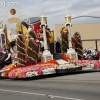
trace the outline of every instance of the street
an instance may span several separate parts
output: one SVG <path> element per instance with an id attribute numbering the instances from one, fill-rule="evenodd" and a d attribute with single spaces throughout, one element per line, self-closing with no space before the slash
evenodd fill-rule
<path id="1" fill-rule="evenodd" d="M 0 100 L 100 100 L 100 70 L 98 71 L 86 71 L 70 73 L 62 75 L 50 75 L 42 77 L 40 77 L 33 79 L 0 79 Z"/>

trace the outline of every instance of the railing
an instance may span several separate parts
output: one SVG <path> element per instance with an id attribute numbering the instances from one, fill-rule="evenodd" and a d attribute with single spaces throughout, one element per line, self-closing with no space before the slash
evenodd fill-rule
<path id="1" fill-rule="evenodd" d="M 96 48 L 98 51 L 98 46 L 97 42 L 100 41 L 100 39 L 85 39 L 81 41 L 94 41 L 95 43 Z"/>

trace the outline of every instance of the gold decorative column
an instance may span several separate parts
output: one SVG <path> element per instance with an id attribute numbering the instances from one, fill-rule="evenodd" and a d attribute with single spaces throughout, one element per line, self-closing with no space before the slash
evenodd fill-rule
<path id="1" fill-rule="evenodd" d="M 79 59 L 78 58 L 77 54 L 72 46 L 72 44 L 71 40 L 72 42 L 71 37 L 71 29 L 70 31 L 71 23 L 71 16 L 68 15 L 64 17 L 66 24 L 65 22 L 65 27 L 67 27 L 68 31 L 68 37 L 69 49 L 67 50 L 67 54 L 66 55 L 71 58 L 75 60 Z"/>
<path id="2" fill-rule="evenodd" d="M 45 62 L 49 61 L 53 59 L 53 56 L 48 49 L 47 39 L 46 34 L 46 29 L 45 29 L 47 26 L 47 17 L 46 17 L 42 15 L 40 18 L 41 24 L 41 28 L 43 28 L 43 36 L 44 40 L 43 38 L 44 42 L 44 49 L 41 59 L 41 61 Z"/>

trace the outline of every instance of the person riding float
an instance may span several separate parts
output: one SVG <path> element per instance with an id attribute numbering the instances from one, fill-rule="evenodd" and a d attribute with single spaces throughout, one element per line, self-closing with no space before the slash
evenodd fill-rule
<path id="1" fill-rule="evenodd" d="M 8 65 L 12 63 L 11 54 L 8 49 L 3 49 L 0 53 L 0 68 L 2 68 L 6 65 Z"/>

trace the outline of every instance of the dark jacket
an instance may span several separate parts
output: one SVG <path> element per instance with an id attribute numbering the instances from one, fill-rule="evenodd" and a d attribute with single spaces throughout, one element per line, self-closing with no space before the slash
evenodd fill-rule
<path id="1" fill-rule="evenodd" d="M 8 56 L 7 53 L 0 52 L 1 60 L 4 61 L 7 57 Z"/>
<path id="2" fill-rule="evenodd" d="M 57 41 L 56 44 L 56 53 L 61 53 L 61 46 L 60 42 Z"/>

